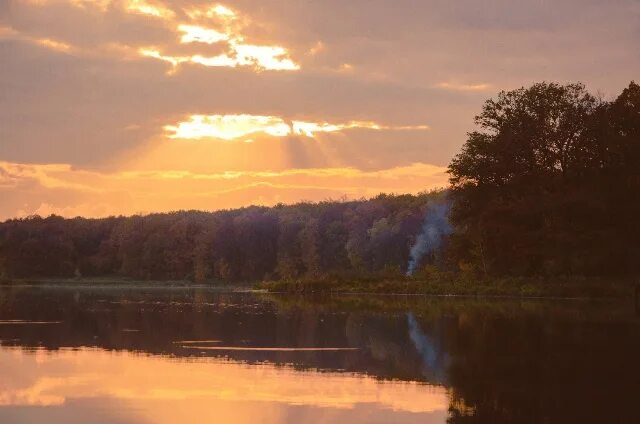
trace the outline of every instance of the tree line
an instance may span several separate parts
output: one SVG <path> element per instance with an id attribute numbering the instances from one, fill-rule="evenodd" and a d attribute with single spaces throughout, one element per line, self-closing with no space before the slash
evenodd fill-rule
<path id="1" fill-rule="evenodd" d="M 251 207 L 213 212 L 185 211 L 164 214 L 96 219 L 31 216 L 23 219 L 13 219 L 0 224 L 0 274 L 6 278 L 96 276 L 117 276 L 139 279 L 191 280 L 195 281 L 318 278 L 334 275 L 403 275 L 406 269 L 411 246 L 420 230 L 427 204 L 444 196 L 443 191 L 415 195 L 381 195 L 368 200 L 310 203 L 269 207 Z"/>
<path id="2" fill-rule="evenodd" d="M 96 276 L 118 276 L 131 278 L 206 281 L 216 280 L 303 279 L 374 276 L 404 278 L 410 258 L 416 261 L 418 276 L 431 269 L 476 277 L 499 276 L 637 276 L 640 263 L 640 86 L 632 81 L 613 101 L 589 93 L 583 84 L 542 83 L 502 93 L 486 101 L 475 121 L 478 130 L 470 132 L 461 150 L 449 164 L 450 188 L 416 195 L 381 195 L 368 200 L 309 203 L 208 212 L 188 211 L 140 216 L 94 219 L 33 216 L 0 222 L 0 278 Z M 435 232 L 444 240 L 433 240 L 433 228 L 429 228 L 429 212 L 446 209 L 453 232 Z M 440 247 L 436 252 L 416 247 L 420 242 Z M 425 257 L 413 258 L 415 251 L 426 251 Z M 445 203 L 447 208 L 430 208 Z"/>

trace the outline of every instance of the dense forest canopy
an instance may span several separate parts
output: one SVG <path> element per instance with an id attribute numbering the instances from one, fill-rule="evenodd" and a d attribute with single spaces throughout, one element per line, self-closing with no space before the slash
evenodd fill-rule
<path id="1" fill-rule="evenodd" d="M 38 216 L 8 221 L 0 225 L 0 271 L 6 278 L 19 277 L 123 276 L 138 279 L 158 279 L 207 281 L 212 280 L 236 280 L 318 278 L 334 275 L 405 275 L 412 245 L 422 229 L 427 206 L 431 202 L 440 202 L 446 193 L 435 192 L 416 195 L 382 195 L 370 200 L 337 202 L 303 203 L 288 206 L 256 207 L 214 212 L 189 211 L 141 216 L 95 219 L 50 217 L 42 218 Z"/>
<path id="2" fill-rule="evenodd" d="M 497 98 L 488 100 L 475 120 L 478 129 L 472 132 L 449 166 L 451 189 L 416 195 L 382 195 L 369 200 L 310 203 L 209 212 L 193 211 L 100 219 L 37 217 L 10 220 L 0 224 L 0 278 L 95 276 L 119 276 L 141 279 L 197 280 L 317 279 L 329 277 L 379 276 L 403 278 L 408 270 L 424 270 L 426 265 L 471 276 L 625 276 L 639 273 L 640 254 L 640 87 L 633 82 L 615 99 L 609 102 L 588 92 L 582 84 L 537 83 L 532 86 L 498 94 Z"/>

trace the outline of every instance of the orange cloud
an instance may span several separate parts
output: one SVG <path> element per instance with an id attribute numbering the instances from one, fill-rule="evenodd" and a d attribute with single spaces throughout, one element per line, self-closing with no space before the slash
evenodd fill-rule
<path id="1" fill-rule="evenodd" d="M 480 92 L 489 90 L 493 87 L 491 85 L 486 83 L 474 84 L 464 84 L 445 82 L 437 84 L 437 87 L 447 90 L 455 91 L 459 91 Z"/>
<path id="2" fill-rule="evenodd" d="M 57 0 L 82 9 L 94 7 L 104 13 L 112 7 L 118 8 L 126 13 L 160 19 L 167 28 L 176 34 L 176 39 L 182 44 L 195 43 L 213 44 L 224 42 L 228 44 L 228 51 L 218 56 L 207 56 L 204 52 L 188 56 L 178 56 L 167 53 L 174 45 L 169 43 L 159 46 L 125 46 L 130 49 L 138 52 L 140 56 L 153 58 L 169 63 L 174 68 L 186 63 L 190 63 L 210 67 L 249 67 L 259 70 L 295 71 L 300 69 L 300 65 L 290 58 L 288 49 L 278 45 L 264 45 L 247 42 L 242 30 L 244 25 L 251 20 L 240 16 L 233 10 L 221 4 L 216 4 L 206 7 L 193 7 L 184 9 L 180 7 L 171 8 L 161 2 L 146 0 L 131 0 L 121 1 L 101 0 L 95 3 L 88 0 Z M 21 38 L 44 45 L 55 50 L 68 51 L 72 50 L 72 46 L 60 41 L 46 38 L 42 39 L 20 34 Z M 55 2 L 56 0 L 30 0 L 31 4 L 40 6 Z M 17 33 L 8 33 L 5 28 L 0 28 L 0 37 L 11 36 L 15 39 Z M 208 25 L 217 23 L 222 28 L 216 29 L 205 26 L 201 21 L 205 21 Z"/>
<path id="3" fill-rule="evenodd" d="M 107 172 L 74 169 L 68 165 L 41 165 L 0 162 L 0 194 L 4 200 L 0 207 L 0 218 L 39 214 L 44 216 L 54 214 L 71 217 L 80 215 L 98 217 L 113 215 L 171 211 L 181 209 L 194 209 L 211 210 L 244 206 L 250 204 L 271 205 L 282 202 L 293 203 L 302 200 L 318 201 L 327 199 L 371 197 L 383 192 L 412 193 L 444 186 L 447 179 L 445 168 L 423 164 L 417 164 L 377 171 L 364 171 L 353 168 L 294 169 L 277 171 L 195 172 L 184 170 L 155 170 L 141 171 L 139 166 L 126 170 Z"/>
<path id="4" fill-rule="evenodd" d="M 166 19 L 172 19 L 176 14 L 171 10 L 159 3 L 154 3 L 143 0 L 128 0 L 126 6 L 126 10 L 136 13 Z"/>
<path id="5" fill-rule="evenodd" d="M 183 43 L 188 43 L 199 42 L 209 44 L 217 43 L 221 41 L 229 39 L 229 35 L 224 33 L 219 32 L 213 29 L 206 28 L 199 26 L 182 24 L 178 26 L 178 30 L 183 33 L 183 34 L 180 40 Z"/>
<path id="6" fill-rule="evenodd" d="M 10 39 L 23 41 L 44 47 L 48 49 L 65 53 L 73 52 L 77 50 L 74 46 L 64 42 L 50 38 L 30 36 L 26 34 L 21 33 L 10 27 L 0 26 L 0 39 Z"/>
<path id="7" fill-rule="evenodd" d="M 193 7 L 186 10 L 187 15 L 192 19 L 205 18 L 212 18 L 216 17 L 221 18 L 227 20 L 232 20 L 238 17 L 237 16 L 236 13 L 231 9 L 227 7 L 220 4 L 215 4 L 217 5 L 202 7 Z"/>
<path id="8" fill-rule="evenodd" d="M 238 19 L 237 13 L 229 8 L 220 4 L 203 9 L 195 8 L 185 12 L 193 20 L 204 18 L 218 18 L 224 27 L 220 30 L 190 23 L 181 22 L 174 19 L 175 13 L 141 1 L 130 2 L 129 8 L 150 15 L 164 18 L 170 21 L 180 35 L 180 43 L 195 43 L 214 44 L 225 41 L 229 47 L 229 52 L 216 56 L 207 56 L 200 54 L 189 56 L 173 56 L 163 53 L 157 48 L 144 48 L 140 50 L 141 55 L 162 60 L 169 63 L 175 67 L 187 62 L 210 67 L 231 67 L 244 66 L 253 67 L 259 70 L 285 70 L 290 71 L 300 69 L 300 65 L 289 58 L 287 49 L 281 46 L 250 44 L 246 42 L 240 27 L 232 24 Z"/>
<path id="9" fill-rule="evenodd" d="M 246 44 L 242 36 L 228 31 L 224 33 L 214 29 L 193 25 L 179 24 L 177 30 L 182 33 L 180 43 L 197 43 L 214 44 L 224 41 L 230 46 L 228 52 L 215 56 L 206 56 L 199 54 L 188 56 L 173 56 L 161 53 L 158 48 L 140 48 L 140 55 L 165 61 L 175 67 L 188 62 L 209 67 L 236 67 L 241 66 L 252 67 L 258 70 L 267 70 L 288 71 L 299 70 L 301 66 L 288 57 L 288 50 L 280 46 Z"/>

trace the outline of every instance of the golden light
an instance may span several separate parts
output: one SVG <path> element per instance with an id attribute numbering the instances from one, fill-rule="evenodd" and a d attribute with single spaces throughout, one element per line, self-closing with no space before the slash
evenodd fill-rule
<path id="1" fill-rule="evenodd" d="M 181 62 L 182 63 L 189 61 L 190 59 L 189 57 L 167 56 L 161 54 L 158 50 L 147 48 L 143 48 L 138 51 L 142 56 L 149 57 L 168 62 L 174 67 L 178 66 Z"/>
<path id="2" fill-rule="evenodd" d="M 70 52 L 76 48 L 67 43 L 50 38 L 43 38 L 31 36 L 27 34 L 24 34 L 10 27 L 0 26 L 0 39 L 11 39 L 18 40 L 34 44 L 53 50 L 66 53 Z"/>
<path id="3" fill-rule="evenodd" d="M 129 0 L 126 6 L 126 10 L 133 12 L 154 17 L 167 19 L 171 19 L 176 15 L 173 11 L 161 5 L 156 4 L 152 4 L 146 1 L 142 0 Z"/>
<path id="4" fill-rule="evenodd" d="M 188 43 L 197 42 L 211 44 L 230 39 L 228 35 L 217 31 L 213 29 L 205 28 L 200 26 L 188 25 L 183 24 L 178 26 L 178 30 L 182 32 L 181 43 Z"/>
<path id="5" fill-rule="evenodd" d="M 46 38 L 36 39 L 35 41 L 36 43 L 51 49 L 54 50 L 64 52 L 68 52 L 72 50 L 72 46 L 63 42 L 58 41 Z"/>
<path id="6" fill-rule="evenodd" d="M 340 130 L 342 127 L 338 125 L 333 125 L 325 123 L 318 123 L 299 121 L 293 121 L 292 123 L 293 133 L 301 135 L 305 135 L 309 137 L 313 137 L 314 133 L 319 132 L 331 132 Z"/>
<path id="7" fill-rule="evenodd" d="M 222 18 L 226 20 L 230 20 L 236 17 L 236 13 L 228 7 L 219 4 L 204 8 L 193 8 L 186 10 L 186 14 L 191 18 L 196 19 L 204 17 L 209 18 L 217 17 Z"/>
<path id="8" fill-rule="evenodd" d="M 218 15 L 221 16 L 228 16 L 232 17 L 236 14 L 230 9 L 222 5 L 219 4 L 215 6 L 211 9 Z"/>
<path id="9" fill-rule="evenodd" d="M 174 68 L 185 63 L 191 63 L 209 67 L 234 67 L 243 66 L 252 67 L 258 70 L 271 70 L 288 71 L 300 69 L 300 65 L 289 58 L 287 49 L 281 46 L 249 44 L 245 43 L 245 38 L 241 32 L 242 25 L 235 25 L 234 22 L 247 22 L 247 20 L 236 21 L 238 17 L 235 11 L 221 4 L 215 4 L 206 8 L 193 8 L 182 11 L 192 22 L 185 22 L 178 18 L 178 13 L 158 2 L 143 0 L 127 0 L 118 4 L 128 13 L 143 15 L 165 20 L 168 28 L 178 33 L 180 44 L 197 43 L 213 44 L 226 41 L 230 44 L 227 52 L 216 56 L 206 56 L 202 53 L 189 56 L 177 56 L 165 53 L 166 46 L 150 46 L 138 48 L 138 54 L 144 57 L 149 57 L 169 63 Z M 66 52 L 79 50 L 68 44 L 48 38 L 37 38 L 21 34 L 10 28 L 0 26 L 0 37 L 21 39 L 44 46 L 51 49 Z M 110 0 L 68 0 L 69 4 L 82 8 L 93 6 L 105 12 L 114 2 Z M 220 30 L 194 24 L 194 20 L 203 19 L 217 18 L 224 29 Z M 32 4 L 41 6 L 48 4 L 50 0 L 29 0 Z M 82 52 L 87 55 L 92 52 Z M 137 47 L 131 47 L 134 51 Z"/>
<path id="10" fill-rule="evenodd" d="M 175 139 L 199 139 L 214 138 L 226 140 L 238 139 L 254 133 L 264 133 L 272 136 L 281 137 L 287 136 L 292 134 L 312 137 L 317 133 L 327 133 L 350 129 L 389 130 L 426 130 L 430 128 L 426 125 L 406 126 L 394 126 L 384 125 L 371 121 L 351 121 L 343 123 L 312 122 L 295 120 L 289 121 L 281 117 L 242 114 L 238 115 L 191 115 L 187 121 L 180 122 L 175 125 L 168 125 L 163 128 L 169 133 L 168 137 Z"/>
<path id="11" fill-rule="evenodd" d="M 111 4 L 112 0 L 71 0 L 70 2 L 75 6 L 81 8 L 95 7 L 102 11 L 106 11 L 109 5 Z"/>
<path id="12" fill-rule="evenodd" d="M 236 60 L 232 58 L 225 54 L 222 54 L 217 56 L 211 57 L 206 57 L 199 55 L 195 55 L 188 59 L 192 62 L 194 63 L 209 67 L 236 67 L 238 64 Z"/>
<path id="13" fill-rule="evenodd" d="M 243 137 L 253 133 L 262 132 L 274 136 L 280 137 L 290 134 L 290 127 L 281 119 L 276 117 L 243 114 L 241 115 L 192 115 L 189 121 L 181 122 L 175 126 L 165 126 L 164 129 L 172 134 L 168 135 L 171 138 L 184 139 L 192 139 L 215 138 L 226 140 L 231 140 Z"/>
<path id="14" fill-rule="evenodd" d="M 278 57 L 286 52 L 281 47 L 249 46 L 232 44 L 232 49 L 236 57 L 224 54 L 208 57 L 197 54 L 192 56 L 174 56 L 162 54 L 160 51 L 154 48 L 140 48 L 139 53 L 143 56 L 153 58 L 167 62 L 176 67 L 184 63 L 191 63 L 209 67 L 226 67 L 249 66 L 253 67 L 258 70 L 290 71 L 300 69 L 300 66 L 292 61 L 291 59 Z M 238 47 L 241 51 L 241 54 L 236 50 Z"/>
<path id="15" fill-rule="evenodd" d="M 279 46 L 261 46 L 245 44 L 240 44 L 233 40 L 231 44 L 233 50 L 236 55 L 236 60 L 239 65 L 251 66 L 251 65 L 268 70 L 297 70 L 301 67 L 288 58 L 284 57 L 287 53 L 287 50 Z"/>
<path id="16" fill-rule="evenodd" d="M 241 66 L 252 67 L 258 70 L 292 71 L 300 69 L 300 65 L 293 61 L 288 55 L 287 49 L 281 46 L 273 45 L 261 45 L 245 43 L 245 38 L 241 32 L 241 28 L 231 24 L 237 17 L 234 11 L 222 5 L 218 4 L 205 9 L 196 8 L 185 11 L 186 15 L 193 20 L 204 18 L 217 18 L 222 19 L 223 31 L 191 23 L 178 23 L 173 29 L 180 34 L 179 42 L 184 44 L 195 43 L 215 44 L 224 41 L 228 42 L 228 51 L 216 56 L 206 56 L 202 54 L 196 54 L 189 56 L 175 56 L 163 53 L 158 47 L 146 47 L 139 50 L 142 56 L 154 58 L 171 64 L 174 68 L 184 63 L 191 63 L 209 67 L 236 67 Z M 158 17 L 173 18 L 174 13 L 160 6 L 153 5 L 140 0 L 136 0 L 129 3 L 128 10 Z"/>
<path id="17" fill-rule="evenodd" d="M 185 144 L 169 140 L 155 144 L 144 151 L 131 152 L 121 159 L 121 169 L 110 172 L 77 169 L 67 164 L 38 165 L 0 162 L 0 188 L 13 192 L 24 201 L 18 206 L 0 203 L 0 219 L 37 214 L 44 216 L 55 214 L 67 217 L 83 216 L 102 217 L 113 215 L 171 211 L 177 208 L 210 210 L 214 205 L 216 209 L 241 207 L 249 204 L 272 205 L 282 202 L 293 203 L 303 199 L 317 201 L 346 196 L 351 199 L 374 196 L 382 192 L 415 193 L 428 189 L 445 186 L 448 179 L 447 168 L 438 166 L 419 164 L 366 171 L 342 165 L 341 158 L 328 155 L 310 164 L 312 168 L 292 168 L 286 143 L 263 142 L 258 136 L 248 135 L 255 143 L 235 142 L 209 142 L 193 143 L 185 149 Z M 60 199 L 60 192 L 73 196 Z M 30 187 L 30 192 L 23 191 L 23 187 Z"/>
<path id="18" fill-rule="evenodd" d="M 491 85 L 486 83 L 478 84 L 463 84 L 446 82 L 442 82 L 437 85 L 438 88 L 455 91 L 467 91 L 472 92 L 481 91 L 485 91 L 491 88 Z"/>

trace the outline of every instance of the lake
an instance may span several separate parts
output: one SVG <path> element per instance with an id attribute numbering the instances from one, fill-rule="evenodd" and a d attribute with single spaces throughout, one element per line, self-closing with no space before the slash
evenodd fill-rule
<path id="1" fill-rule="evenodd" d="M 409 296 L 328 296 L 309 298 L 259 293 L 224 292 L 207 288 L 99 286 L 0 286 L 0 423 L 152 423 L 207 422 L 267 423 L 332 422 L 365 423 L 638 422 L 637 402 L 640 391 L 640 321 L 631 302 L 566 300 L 503 300 Z"/>

